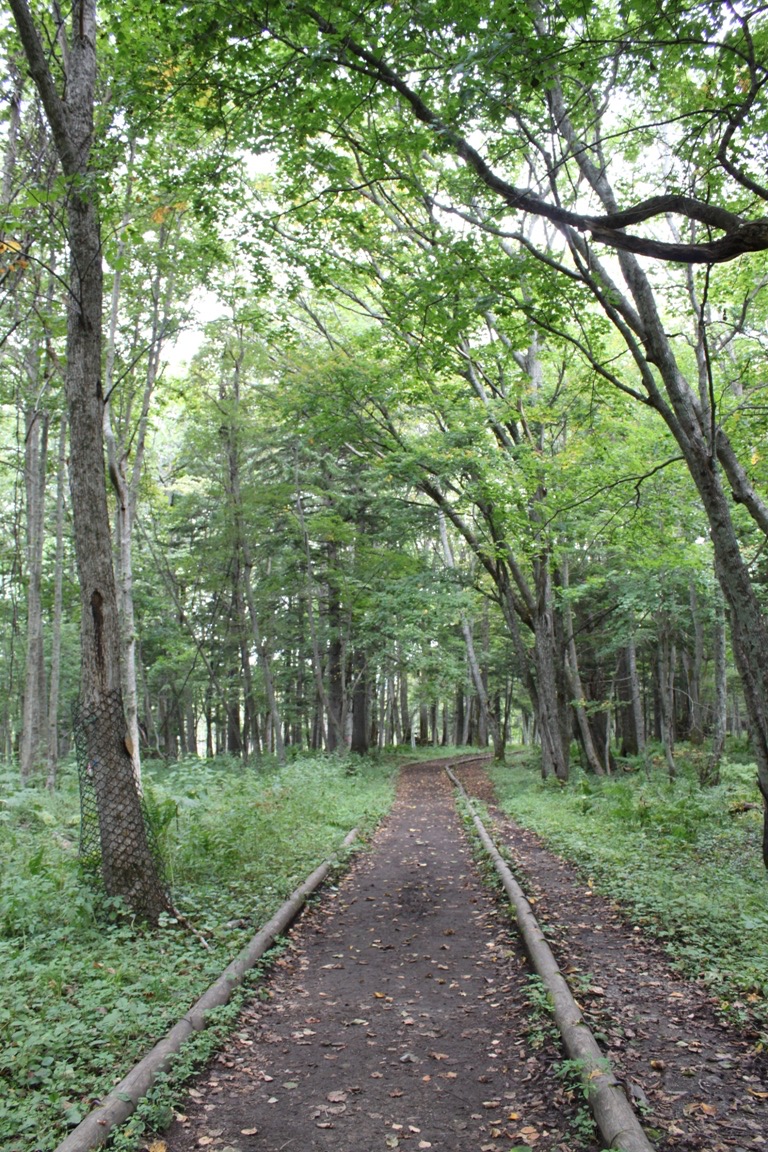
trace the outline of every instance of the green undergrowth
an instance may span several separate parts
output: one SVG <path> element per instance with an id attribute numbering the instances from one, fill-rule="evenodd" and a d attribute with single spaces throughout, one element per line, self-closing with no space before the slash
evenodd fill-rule
<path id="1" fill-rule="evenodd" d="M 0 1152 L 52 1149 L 202 993 L 290 893 L 324 858 L 337 852 L 345 835 L 356 825 L 364 837 L 391 805 L 395 759 L 358 760 L 300 759 L 287 766 L 246 766 L 234 761 L 190 761 L 144 772 L 148 809 L 165 858 L 176 905 L 209 945 L 171 918 L 156 931 L 147 931 L 80 881 L 77 857 L 79 818 L 76 782 L 73 770 L 63 770 L 58 793 L 20 788 L 9 773 L 0 783 Z"/>
<path id="2" fill-rule="evenodd" d="M 512 752 L 509 765 L 493 769 L 500 806 L 521 824 L 538 832 L 551 848 L 576 863 L 582 882 L 621 903 L 634 924 L 659 938 L 683 973 L 705 983 L 729 1017 L 749 1029 L 763 1048 L 768 1042 L 768 883 L 761 855 L 762 811 L 754 764 L 725 761 L 722 767 L 722 784 L 706 789 L 698 785 L 693 754 L 679 754 L 677 780 L 670 782 L 661 766 L 600 779 L 576 771 L 567 785 L 541 779 L 529 750 Z"/>

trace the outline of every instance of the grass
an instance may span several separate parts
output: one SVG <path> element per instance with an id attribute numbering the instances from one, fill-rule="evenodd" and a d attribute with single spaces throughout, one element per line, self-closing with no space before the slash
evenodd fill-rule
<path id="1" fill-rule="evenodd" d="M 761 856 L 762 813 L 754 765 L 731 759 L 723 764 L 721 785 L 703 790 L 696 780 L 695 754 L 679 750 L 679 778 L 671 783 L 658 760 L 647 771 L 636 771 L 599 779 L 576 771 L 567 785 L 541 780 L 529 751 L 519 750 L 511 755 L 511 764 L 493 770 L 501 807 L 520 823 L 538 832 L 551 848 L 575 862 L 588 883 L 623 905 L 634 922 L 660 939 L 682 972 L 708 985 L 722 1010 L 753 1033 L 760 1048 L 768 1044 L 768 884 Z"/>
<path id="2" fill-rule="evenodd" d="M 301 760 L 285 767 L 252 768 L 231 761 L 191 762 L 145 772 L 146 790 L 153 822 L 162 842 L 177 905 L 209 942 L 209 950 L 191 933 L 171 922 L 150 933 L 109 907 L 104 898 L 80 882 L 77 857 L 79 819 L 76 781 L 72 769 L 63 771 L 61 787 L 53 797 L 43 790 L 21 789 L 10 772 L 0 779 L 0 977 L 4 989 L 0 1009 L 0 1152 L 22 1152 L 54 1148 L 206 988 L 291 892 L 321 860 L 334 853 L 352 826 L 368 833 L 391 803 L 394 760 L 361 761 L 352 773 L 346 761 L 320 758 Z"/>

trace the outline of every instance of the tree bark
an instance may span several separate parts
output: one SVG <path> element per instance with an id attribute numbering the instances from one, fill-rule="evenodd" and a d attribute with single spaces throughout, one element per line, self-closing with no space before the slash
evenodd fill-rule
<path id="1" fill-rule="evenodd" d="M 25 482 L 27 534 L 26 560 L 27 576 L 27 637 L 22 727 L 20 745 L 20 770 L 22 783 L 27 783 L 42 770 L 47 760 L 46 741 L 47 698 L 43 638 L 42 597 L 42 573 L 48 426 L 48 414 L 37 409 L 30 409 L 26 415 L 25 458 Z"/>
<path id="2" fill-rule="evenodd" d="M 713 629 L 713 658 L 714 696 L 712 730 L 712 742 L 706 764 L 702 766 L 700 780 L 704 786 L 714 786 L 720 782 L 720 764 L 725 744 L 727 717 L 727 671 L 725 614 L 722 594 L 718 591 L 715 604 L 715 615 Z"/>
<path id="3" fill-rule="evenodd" d="M 62 412 L 60 424 L 57 475 L 56 517 L 56 545 L 54 575 L 54 601 L 51 625 L 51 654 L 48 711 L 48 761 L 46 785 L 51 790 L 55 788 L 57 773 L 59 749 L 58 719 L 61 669 L 62 618 L 64 561 L 64 515 L 65 509 L 67 425 L 66 416 Z"/>
<path id="4" fill-rule="evenodd" d="M 71 185 L 67 196 L 67 229 L 70 261 L 67 300 L 67 362 L 65 382 L 70 430 L 71 462 L 70 475 L 75 547 L 81 602 L 81 678 L 79 759 L 91 773 L 98 811 L 101 874 L 107 894 L 123 898 L 136 914 L 154 923 L 168 903 L 149 844 L 126 736 L 120 677 L 120 640 L 103 451 L 103 401 L 101 374 L 103 284 L 99 217 L 96 200 L 96 173 L 91 166 L 90 152 L 94 129 L 97 29 L 95 0 L 75 0 L 72 9 L 71 37 L 66 64 L 66 105 L 60 98 L 26 0 L 9 0 L 33 79 L 42 99 L 64 175 Z"/>
<path id="5" fill-rule="evenodd" d="M 358 755 L 367 755 L 369 750 L 369 688 L 367 674 L 367 662 L 365 654 L 361 649 L 356 649 L 353 658 L 354 679 L 353 684 L 352 724 L 351 751 Z"/>
<path id="6" fill-rule="evenodd" d="M 638 754 L 644 753 L 646 741 L 643 704 L 637 665 L 636 645 L 634 636 L 630 636 L 626 649 L 627 665 L 632 703 L 632 709 L 635 727 L 637 748 Z"/>

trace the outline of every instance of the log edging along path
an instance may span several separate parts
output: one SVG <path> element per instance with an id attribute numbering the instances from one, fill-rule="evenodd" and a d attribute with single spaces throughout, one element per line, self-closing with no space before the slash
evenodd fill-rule
<path id="1" fill-rule="evenodd" d="M 462 797 L 484 847 L 493 862 L 514 910 L 518 928 L 532 964 L 551 997 L 554 1018 L 569 1058 L 577 1063 L 581 1080 L 598 1128 L 607 1148 L 616 1149 L 620 1152 L 655 1152 L 643 1130 L 635 1113 L 591 1031 L 585 1022 L 567 983 L 559 968 L 528 901 L 476 812 L 472 801 L 451 768 L 446 766 L 447 775 Z"/>
<path id="2" fill-rule="evenodd" d="M 55 1152 L 86 1152 L 104 1143 L 114 1128 L 130 1116 L 161 1073 L 167 1070 L 173 1058 L 189 1038 L 206 1027 L 211 1010 L 227 1004 L 248 973 L 298 915 L 310 895 L 322 884 L 337 861 L 332 857 L 316 868 L 242 950 L 218 978 L 177 1023 L 133 1068 L 108 1095 L 58 1146 Z M 349 847 L 357 837 L 357 829 L 353 829 L 344 839 L 342 847 Z"/>

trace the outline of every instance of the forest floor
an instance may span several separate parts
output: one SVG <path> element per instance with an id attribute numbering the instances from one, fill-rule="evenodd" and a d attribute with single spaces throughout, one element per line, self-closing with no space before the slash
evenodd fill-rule
<path id="1" fill-rule="evenodd" d="M 315 1152 L 372 1152 L 400 1147 L 405 1152 L 503 1152 L 527 1146 L 546 1152 L 594 1152 L 602 1146 L 591 1127 L 574 1071 L 565 1059 L 511 919 L 476 867 L 447 778 L 437 762 L 404 768 L 393 810 L 335 889 L 327 890 L 296 924 L 287 948 L 241 1017 L 228 1043 L 189 1089 L 187 1100 L 163 1138 L 170 1152 Z M 656 1147 L 664 1152 L 733 1152 L 768 1148 L 768 1058 L 718 1019 L 705 991 L 674 973 L 663 953 L 536 838 L 494 810 L 491 783 L 482 768 L 466 766 L 457 770 L 467 790 L 488 804 L 496 819 L 490 831 L 510 856 L 567 979 Z"/>

